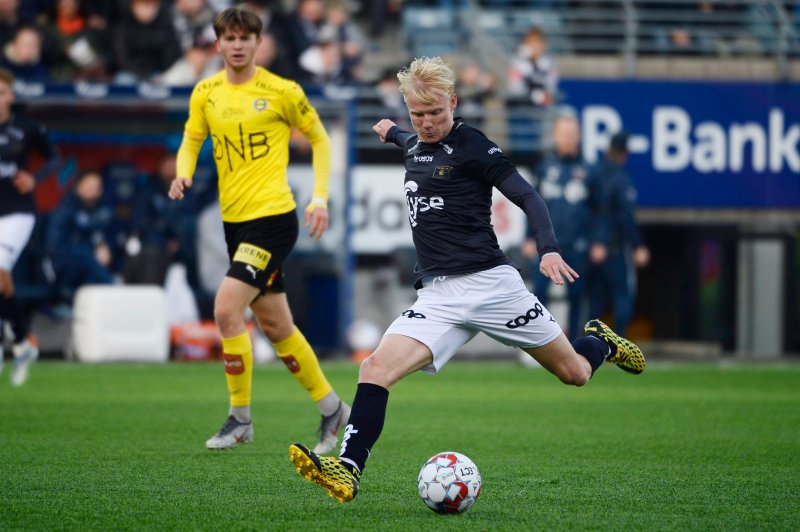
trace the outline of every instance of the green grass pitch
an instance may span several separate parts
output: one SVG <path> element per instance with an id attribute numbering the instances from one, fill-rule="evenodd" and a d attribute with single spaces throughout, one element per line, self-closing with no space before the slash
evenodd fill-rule
<path id="1" fill-rule="evenodd" d="M 319 415 L 306 394 L 279 363 L 255 369 L 253 403 L 255 442 L 232 451 L 210 453 L 203 444 L 226 416 L 227 395 L 221 364 L 90 365 L 50 362 L 33 366 L 29 383 L 19 390 L 9 387 L 7 366 L 0 385 L 0 529 L 49 530 L 157 529 L 162 530 L 232 529 L 275 530 L 625 530 L 796 530 L 800 516 L 800 365 L 653 365 L 641 377 L 630 376 L 614 368 L 602 368 L 589 385 L 579 389 L 562 385 L 550 374 L 511 363 L 453 362 L 436 377 L 414 374 L 392 389 L 383 436 L 374 449 L 357 499 L 341 505 L 296 474 L 288 460 L 288 445 L 295 440 L 313 445 Z M 439 516 L 417 499 L 416 476 L 427 457 L 444 450 L 462 451 L 476 462 L 483 476 L 483 493 L 473 508 L 462 516 Z M 358 367 L 345 363 L 327 363 L 324 370 L 343 397 L 350 401 L 355 389 Z"/>

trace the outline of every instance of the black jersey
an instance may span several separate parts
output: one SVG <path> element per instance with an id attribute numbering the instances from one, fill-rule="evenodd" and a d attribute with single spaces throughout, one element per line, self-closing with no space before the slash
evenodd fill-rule
<path id="1" fill-rule="evenodd" d="M 13 115 L 8 121 L 0 125 L 0 216 L 15 213 L 33 213 L 35 209 L 33 194 L 21 194 L 12 183 L 19 169 L 28 169 L 29 158 L 32 151 L 36 151 L 45 159 L 45 163 L 34 176 L 37 182 L 54 170 L 58 164 L 59 156 L 57 148 L 49 141 L 46 130 L 43 126 L 22 117 Z"/>
<path id="2" fill-rule="evenodd" d="M 432 276 L 474 273 L 512 262 L 500 249 L 491 222 L 492 188 L 517 171 L 515 167 L 502 153 L 499 147 L 478 130 L 456 120 L 449 134 L 437 143 L 420 142 L 418 136 L 403 132 L 393 136 L 404 150 L 406 172 L 404 185 L 413 239 L 417 252 L 416 281 Z"/>

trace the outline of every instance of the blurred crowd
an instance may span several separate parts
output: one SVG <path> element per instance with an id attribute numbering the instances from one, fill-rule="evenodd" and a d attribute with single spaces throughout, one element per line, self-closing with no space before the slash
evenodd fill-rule
<path id="1" fill-rule="evenodd" d="M 278 74 L 305 83 L 349 82 L 359 79 L 365 37 L 351 18 L 357 11 L 375 12 L 376 6 L 371 2 L 356 3 L 343 0 L 297 0 L 290 9 L 274 0 L 0 0 L 0 33 L 1 65 L 22 80 L 53 82 L 84 80 L 120 83 L 149 82 L 170 85 L 191 85 L 203 77 L 220 69 L 222 64 L 214 49 L 213 19 L 218 12 L 235 4 L 247 4 L 258 13 L 265 25 L 257 62 Z M 382 19 L 392 7 L 388 2 L 375 16 Z"/>

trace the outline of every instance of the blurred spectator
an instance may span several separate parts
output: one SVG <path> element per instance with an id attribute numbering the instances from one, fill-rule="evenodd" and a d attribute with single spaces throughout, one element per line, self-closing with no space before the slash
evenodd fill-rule
<path id="1" fill-rule="evenodd" d="M 108 232 L 112 217 L 112 209 L 103 203 L 103 180 L 100 172 L 89 170 L 80 173 L 77 177 L 72 191 L 66 194 L 51 216 L 46 238 L 46 247 L 52 263 L 60 296 L 70 301 L 79 287 L 86 284 L 109 284 L 114 281 L 109 268 L 112 262 L 112 255 Z"/>
<path id="2" fill-rule="evenodd" d="M 42 37 L 38 30 L 31 26 L 21 26 L 12 41 L 5 45 L 0 66 L 10 71 L 16 78 L 26 81 L 46 81 L 50 79 L 48 68 L 42 61 Z"/>
<path id="3" fill-rule="evenodd" d="M 555 63 L 547 51 L 547 39 L 545 34 L 540 28 L 531 28 L 525 34 L 518 48 L 517 53 L 510 66 L 508 84 L 509 96 L 526 98 L 536 106 L 548 106 L 554 103 L 558 84 L 558 74 Z"/>
<path id="4" fill-rule="evenodd" d="M 300 65 L 300 57 L 308 48 L 319 43 L 319 32 L 325 20 L 325 5 L 323 0 L 300 0 L 295 11 L 289 17 L 286 24 L 286 44 L 288 52 L 288 59 L 292 64 Z M 309 80 L 311 76 L 306 68 L 299 68 L 293 79 L 301 83 Z"/>
<path id="5" fill-rule="evenodd" d="M 22 21 L 19 15 L 20 0 L 0 0 L 0 46 L 4 46 L 13 39 L 22 23 Z"/>
<path id="6" fill-rule="evenodd" d="M 213 22 L 217 12 L 206 0 L 175 0 L 172 21 L 184 55 L 159 78 L 160 83 L 167 85 L 193 85 L 202 78 L 212 74 L 221 68 L 222 64 L 215 51 L 214 44 L 216 38 L 213 28 Z"/>
<path id="7" fill-rule="evenodd" d="M 612 138 L 608 149 L 603 159 L 591 168 L 587 181 L 594 206 L 592 223 L 595 233 L 595 240 L 590 249 L 590 269 L 588 282 L 590 298 L 590 316 L 601 317 L 610 307 L 613 317 L 613 326 L 620 334 L 624 334 L 632 318 L 636 289 L 636 269 L 647 266 L 650 257 L 648 248 L 644 244 L 635 219 L 636 191 L 625 168 L 629 153 L 628 145 L 629 135 L 625 132 L 618 132 Z"/>
<path id="8" fill-rule="evenodd" d="M 692 3 L 657 2 L 643 6 L 645 10 L 650 10 L 656 18 L 662 18 L 664 13 L 669 13 L 668 20 L 672 27 L 654 29 L 655 48 L 659 53 L 689 55 L 726 55 L 746 53 L 760 53 L 761 49 L 755 38 L 748 34 L 746 26 L 748 7 L 745 3 L 729 0 L 702 0 Z"/>
<path id="9" fill-rule="evenodd" d="M 377 38 L 384 34 L 387 22 L 397 15 L 402 9 L 404 0 L 362 0 L 361 5 L 360 12 L 365 13 L 368 19 L 369 33 L 371 37 Z"/>
<path id="10" fill-rule="evenodd" d="M 170 200 L 167 194 L 171 182 L 176 176 L 176 153 L 167 151 L 161 158 L 157 171 L 137 190 L 134 211 L 134 228 L 126 246 L 129 257 L 125 265 L 124 279 L 127 284 L 163 284 L 168 266 L 173 262 L 179 261 L 187 264 L 187 270 L 194 269 L 193 262 L 197 259 L 194 250 L 183 250 L 180 242 L 194 242 L 193 232 L 190 225 L 195 223 L 197 215 L 191 193 L 183 202 L 175 202 Z"/>
<path id="11" fill-rule="evenodd" d="M 284 53 L 280 50 L 274 34 L 270 32 L 263 32 L 256 52 L 255 61 L 256 65 L 263 67 L 276 74 L 283 77 L 290 78 L 296 70 L 287 60 Z"/>
<path id="12" fill-rule="evenodd" d="M 80 0 L 55 0 L 46 18 L 45 33 L 45 53 L 51 76 L 60 81 L 70 81 L 74 79 L 103 79 L 106 75 L 105 64 L 107 60 L 101 52 L 103 44 L 96 31 L 89 28 L 87 20 L 87 14 Z"/>
<path id="13" fill-rule="evenodd" d="M 343 76 L 346 81 L 355 81 L 361 78 L 360 68 L 364 45 L 364 38 L 358 26 L 351 19 L 346 0 L 332 0 L 328 5 L 325 24 L 322 28 L 329 27 L 334 29 L 341 59 Z"/>
<path id="14" fill-rule="evenodd" d="M 482 70 L 479 64 L 472 60 L 468 60 L 459 68 L 456 89 L 458 100 L 458 104 L 461 115 L 476 127 L 481 128 L 483 122 L 485 101 L 493 95 L 495 88 L 495 78 L 493 74 Z"/>
<path id="15" fill-rule="evenodd" d="M 216 39 L 213 27 L 213 23 L 217 12 L 206 0 L 174 0 L 174 5 L 172 13 L 172 23 L 182 50 L 185 52 L 193 48 L 208 48 L 212 47 Z"/>
<path id="16" fill-rule="evenodd" d="M 410 130 L 411 126 L 408 119 L 408 114 L 405 102 L 399 90 L 400 86 L 399 80 L 397 77 L 400 68 L 396 67 L 389 67 L 384 70 L 381 76 L 376 83 L 375 88 L 381 103 L 385 109 L 381 115 L 390 119 L 403 129 Z"/>
<path id="17" fill-rule="evenodd" d="M 298 80 L 302 77 L 302 71 L 298 63 L 300 52 L 296 51 L 292 45 L 290 35 L 293 24 L 289 16 L 285 15 L 275 4 L 281 4 L 276 0 L 245 0 L 242 4 L 246 5 L 256 13 L 262 21 L 263 29 L 262 42 L 257 53 L 261 55 L 256 63 L 283 77 L 291 79 Z"/>
<path id="18" fill-rule="evenodd" d="M 170 18 L 169 7 L 165 0 L 131 0 L 129 7 L 114 25 L 112 35 L 115 61 L 118 71 L 114 82 L 127 84 L 150 80 L 169 69 L 181 56 L 181 49 Z"/>
<path id="19" fill-rule="evenodd" d="M 305 74 L 299 77 L 304 81 L 322 85 L 327 84 L 341 84 L 348 81 L 344 68 L 344 64 L 340 46 L 338 42 L 335 27 L 325 25 L 317 35 L 317 43 L 307 48 L 301 55 L 298 63 Z"/>
<path id="20" fill-rule="evenodd" d="M 582 158 L 580 147 L 580 127 L 574 112 L 564 111 L 556 119 L 553 126 L 553 151 L 547 154 L 535 169 L 534 186 L 547 205 L 564 260 L 582 276 L 567 285 L 569 308 L 566 334 L 571 341 L 583 333 L 582 323 L 583 317 L 582 304 L 585 293 L 585 276 L 588 266 L 588 254 L 591 241 L 592 204 L 587 187 L 587 167 Z M 548 306 L 548 290 L 552 284 L 548 278 L 539 273 L 536 242 L 530 228 L 521 249 L 523 256 L 534 260 L 533 292 L 544 306 Z"/>

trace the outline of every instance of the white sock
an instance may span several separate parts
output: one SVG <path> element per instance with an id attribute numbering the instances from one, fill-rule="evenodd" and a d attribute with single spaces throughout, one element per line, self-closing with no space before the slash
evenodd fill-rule
<path id="1" fill-rule="evenodd" d="M 251 423 L 250 412 L 250 405 L 246 406 L 231 406 L 229 410 L 229 415 L 232 415 L 240 423 Z"/>
<path id="2" fill-rule="evenodd" d="M 326 417 L 333 415 L 339 409 L 341 402 L 337 394 L 333 391 L 332 391 L 316 403 L 322 415 Z"/>

